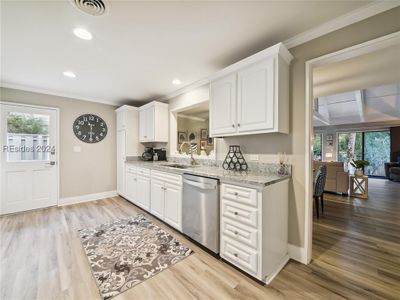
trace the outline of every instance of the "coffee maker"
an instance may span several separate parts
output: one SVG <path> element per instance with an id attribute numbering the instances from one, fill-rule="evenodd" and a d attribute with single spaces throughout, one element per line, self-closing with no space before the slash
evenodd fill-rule
<path id="1" fill-rule="evenodd" d="M 145 151 L 143 153 L 141 158 L 145 161 L 152 161 L 153 159 L 154 152 L 152 147 L 145 147 Z"/>

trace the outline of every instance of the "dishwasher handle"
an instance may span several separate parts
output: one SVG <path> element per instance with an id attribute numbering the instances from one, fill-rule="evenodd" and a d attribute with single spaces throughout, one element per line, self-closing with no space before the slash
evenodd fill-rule
<path id="1" fill-rule="evenodd" d="M 188 179 L 184 179 L 183 182 L 189 185 L 197 187 L 201 189 L 216 189 L 216 185 L 215 184 L 205 183 L 201 183 L 191 180 Z"/>

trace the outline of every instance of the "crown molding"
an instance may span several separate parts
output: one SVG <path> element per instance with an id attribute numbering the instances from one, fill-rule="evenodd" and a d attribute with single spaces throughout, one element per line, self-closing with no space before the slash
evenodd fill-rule
<path id="1" fill-rule="evenodd" d="M 283 42 L 288 49 L 293 48 L 297 46 L 335 31 L 350 25 L 368 18 L 386 11 L 396 7 L 400 5 L 400 1 L 376 1 L 362 7 L 349 12 L 336 18 L 311 29 L 303 32 Z"/>
<path id="2" fill-rule="evenodd" d="M 30 86 L 8 83 L 4 82 L 0 82 L 0 87 L 5 88 L 15 89 L 24 91 L 45 94 L 55 96 L 68 98 L 72 98 L 78 100 L 93 102 L 98 103 L 115 106 L 119 106 L 120 104 L 115 102 L 102 99 L 95 99 L 66 92 L 62 92 L 40 88 Z"/>
<path id="3" fill-rule="evenodd" d="M 282 42 L 287 47 L 285 48 L 290 49 L 325 35 L 332 32 L 343 28 L 391 9 L 400 6 L 400 1 L 374 1 L 374 2 L 349 12 L 336 18 L 311 29 L 294 36 Z M 159 98 L 155 101 L 166 101 L 182 94 L 190 91 L 208 83 L 210 75 L 183 87 L 173 92 Z"/>
<path id="4" fill-rule="evenodd" d="M 206 77 L 201 79 L 183 87 L 168 94 L 160 97 L 155 100 L 156 101 L 166 101 L 180 95 L 188 92 L 209 83 L 209 81 L 208 76 Z"/>

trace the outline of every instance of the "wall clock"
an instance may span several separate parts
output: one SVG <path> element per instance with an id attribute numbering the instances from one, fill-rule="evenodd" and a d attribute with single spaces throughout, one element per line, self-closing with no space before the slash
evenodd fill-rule
<path id="1" fill-rule="evenodd" d="M 73 126 L 73 130 L 77 138 L 82 141 L 88 143 L 95 143 L 99 142 L 105 138 L 107 134 L 107 125 L 105 121 L 100 117 L 96 115 L 92 114 L 85 114 L 80 116 L 74 121 Z"/>

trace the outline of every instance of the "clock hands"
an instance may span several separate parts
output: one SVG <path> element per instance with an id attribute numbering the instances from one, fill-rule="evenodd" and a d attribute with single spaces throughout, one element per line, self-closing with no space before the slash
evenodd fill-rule
<path id="1" fill-rule="evenodd" d="M 92 141 L 93 140 L 92 136 L 94 133 L 92 129 L 94 125 L 89 123 L 88 124 L 90 127 L 89 136 L 90 134 L 89 140 Z"/>

